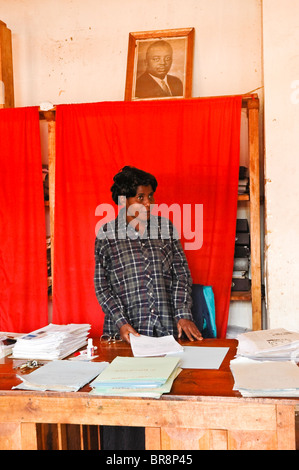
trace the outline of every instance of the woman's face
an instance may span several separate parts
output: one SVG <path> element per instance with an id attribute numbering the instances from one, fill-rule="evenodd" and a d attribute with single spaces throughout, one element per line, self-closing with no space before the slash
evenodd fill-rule
<path id="1" fill-rule="evenodd" d="M 132 197 L 126 199 L 127 219 L 128 223 L 131 220 L 136 219 L 142 222 L 149 220 L 151 211 L 151 207 L 154 203 L 154 192 L 151 185 L 147 186 L 137 186 L 136 196 Z"/>

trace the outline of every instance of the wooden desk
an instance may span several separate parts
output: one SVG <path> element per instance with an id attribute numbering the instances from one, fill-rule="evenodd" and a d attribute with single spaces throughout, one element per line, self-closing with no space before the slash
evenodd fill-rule
<path id="1" fill-rule="evenodd" d="M 146 450 L 236 449 L 295 449 L 295 411 L 299 404 L 299 399 L 244 398 L 236 391 L 232 390 L 234 382 L 229 367 L 230 360 L 234 357 L 237 343 L 235 340 L 205 340 L 197 343 L 184 342 L 185 345 L 210 346 L 229 346 L 230 349 L 219 370 L 183 370 L 175 381 L 171 393 L 163 396 L 159 399 L 103 397 L 89 396 L 90 387 L 86 386 L 78 392 L 70 393 L 23 391 L 10 390 L 21 381 L 16 377 L 17 370 L 13 369 L 13 360 L 9 358 L 0 359 L 0 449 L 37 449 L 39 423 L 58 423 L 58 448 L 64 448 L 62 427 L 67 424 L 86 425 L 112 425 L 141 426 L 146 428 Z M 118 355 L 131 356 L 131 347 L 124 343 L 104 344 L 94 340 L 98 348 L 99 360 L 111 360 Z"/>

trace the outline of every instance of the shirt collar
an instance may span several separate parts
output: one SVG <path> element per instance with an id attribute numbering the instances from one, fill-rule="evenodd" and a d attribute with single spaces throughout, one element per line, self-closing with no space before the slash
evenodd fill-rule
<path id="1" fill-rule="evenodd" d="M 126 238 L 126 234 L 129 234 L 129 238 L 146 238 L 150 236 L 150 230 L 154 228 L 160 232 L 160 229 L 157 216 L 151 215 L 147 223 L 147 229 L 144 236 L 140 237 L 139 232 L 135 229 L 133 225 L 127 222 L 126 217 L 126 208 L 122 208 L 119 213 L 116 219 L 116 228 L 118 234 L 120 238 Z"/>

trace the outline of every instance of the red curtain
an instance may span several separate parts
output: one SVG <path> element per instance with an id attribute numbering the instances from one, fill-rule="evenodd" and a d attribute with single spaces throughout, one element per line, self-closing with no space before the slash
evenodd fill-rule
<path id="1" fill-rule="evenodd" d="M 45 216 L 43 190 L 39 119 L 38 108 L 16 108 L 0 110 L 0 209 L 1 215 L 0 238 L 0 284 L 1 288 L 0 303 L 0 331 L 28 332 L 48 324 L 47 275 L 46 242 Z"/>
<path id="2" fill-rule="evenodd" d="M 56 144 L 57 148 L 56 167 L 54 292 L 53 299 L 53 321 L 58 323 L 73 322 L 91 322 L 93 334 L 101 334 L 103 315 L 95 296 L 93 282 L 95 228 L 101 217 L 95 215 L 97 206 L 101 204 L 112 204 L 110 189 L 113 177 L 124 165 L 132 165 L 154 174 L 159 182 L 155 197 L 157 204 L 179 204 L 182 209 L 182 220 L 188 205 L 192 215 L 190 230 L 185 230 L 186 220 L 180 230 L 184 248 L 189 241 L 191 231 L 197 230 L 196 238 L 186 251 L 194 283 L 214 286 L 218 337 L 225 337 L 227 324 L 233 264 L 237 204 L 241 105 L 241 96 L 187 100 L 138 102 L 109 102 L 58 106 L 56 116 Z M 195 204 L 202 205 L 202 222 L 199 227 L 200 209 L 197 215 Z M 202 245 L 199 239 L 202 231 Z"/>

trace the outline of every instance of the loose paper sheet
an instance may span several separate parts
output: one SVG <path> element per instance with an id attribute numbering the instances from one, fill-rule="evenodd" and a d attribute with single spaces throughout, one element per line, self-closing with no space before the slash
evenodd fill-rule
<path id="1" fill-rule="evenodd" d="M 185 346 L 183 352 L 170 355 L 181 358 L 179 365 L 179 367 L 183 368 L 198 369 L 219 369 L 229 349 L 228 347 L 207 347 Z"/>
<path id="2" fill-rule="evenodd" d="M 130 334 L 130 342 L 133 353 L 135 357 L 148 357 L 161 356 L 165 355 L 169 353 L 173 353 L 183 351 L 183 347 L 176 341 L 172 335 L 165 336 L 161 337 L 151 337 L 143 335 L 137 336 Z"/>
<path id="3" fill-rule="evenodd" d="M 89 382 L 110 364 L 106 362 L 96 362 L 82 363 L 60 360 L 52 361 L 29 374 L 19 377 L 22 381 L 22 383 L 14 387 L 16 389 L 35 390 L 39 390 L 43 391 L 47 390 L 60 391 L 76 391 Z"/>

